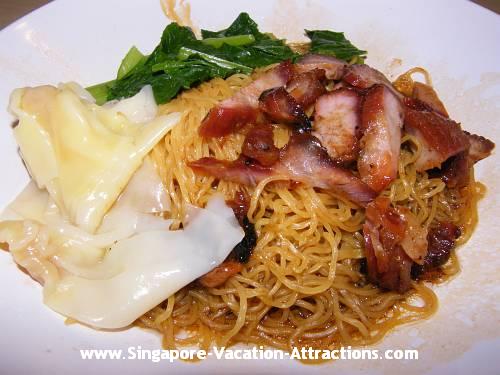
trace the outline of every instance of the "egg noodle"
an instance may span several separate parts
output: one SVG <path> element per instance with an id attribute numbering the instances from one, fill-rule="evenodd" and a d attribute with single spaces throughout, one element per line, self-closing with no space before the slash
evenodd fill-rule
<path id="1" fill-rule="evenodd" d="M 168 349 L 191 346 L 207 350 L 213 345 L 224 346 L 241 343 L 269 346 L 289 351 L 294 347 L 311 347 L 319 349 L 333 349 L 343 345 L 359 346 L 372 344 L 380 340 L 395 326 L 431 317 L 438 307 L 436 295 L 422 282 L 413 282 L 411 290 L 404 294 L 382 290 L 368 282 L 360 269 L 364 248 L 361 228 L 364 221 L 364 211 L 347 201 L 321 190 L 300 185 L 290 189 L 275 176 L 262 181 L 254 188 L 195 174 L 186 162 L 209 156 L 233 161 L 240 153 L 244 135 L 236 134 L 220 139 L 204 139 L 198 135 L 198 129 L 203 118 L 216 103 L 231 96 L 258 76 L 258 71 L 251 76 L 236 74 L 224 80 L 217 78 L 183 93 L 160 109 L 161 113 L 183 112 L 181 122 L 154 148 L 151 154 L 169 194 L 174 229 L 180 228 L 188 203 L 203 207 L 215 192 L 220 192 L 230 201 L 240 189 L 252 197 L 248 216 L 258 232 L 258 241 L 251 257 L 241 273 L 232 277 L 219 287 L 206 289 L 194 281 L 137 320 L 138 325 L 159 331 L 163 336 L 163 346 Z M 468 240 L 477 221 L 476 203 L 486 188 L 472 178 L 468 186 L 461 189 L 450 189 L 438 178 L 432 178 L 426 173 L 417 173 L 414 164 L 420 151 L 417 139 L 405 134 L 402 139 L 398 177 L 382 194 L 396 204 L 408 207 L 423 226 L 430 227 L 441 221 L 453 222 L 460 227 L 462 234 L 456 244 L 462 244 Z M 459 272 L 457 257 L 453 254 L 437 283 Z M 279 148 L 286 144 L 290 132 L 283 126 L 275 125 L 275 143 Z M 410 70 L 404 78 L 410 86 L 412 82 Z"/>

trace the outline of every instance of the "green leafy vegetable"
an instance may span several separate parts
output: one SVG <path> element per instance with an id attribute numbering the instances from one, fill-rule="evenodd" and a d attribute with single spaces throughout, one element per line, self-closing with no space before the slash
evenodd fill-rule
<path id="1" fill-rule="evenodd" d="M 319 54 L 335 56 L 340 59 L 347 61 L 358 57 L 362 58 L 366 55 L 366 51 L 361 50 L 354 46 L 350 41 L 345 38 L 344 33 L 325 30 L 306 30 L 306 34 L 311 41 L 310 52 Z"/>
<path id="2" fill-rule="evenodd" d="M 86 88 L 94 98 L 96 100 L 96 104 L 101 105 L 108 101 L 108 95 L 110 87 L 112 87 L 115 81 L 114 80 L 91 86 Z"/>
<path id="3" fill-rule="evenodd" d="M 242 46 L 254 43 L 256 38 L 250 34 L 243 35 L 238 35 L 225 37 L 215 38 L 210 38 L 202 39 L 202 44 L 209 45 L 216 48 L 220 48 L 224 44 L 232 46 Z"/>
<path id="4" fill-rule="evenodd" d="M 117 79 L 121 79 L 128 74 L 135 68 L 142 64 L 146 61 L 147 57 L 142 54 L 134 45 L 128 52 L 125 57 L 122 61 L 117 74 Z"/>
<path id="5" fill-rule="evenodd" d="M 189 63 L 184 62 L 182 61 L 169 60 L 156 64 L 152 66 L 152 72 L 155 73 L 161 71 L 170 72 L 176 69 L 180 68 L 184 68 L 189 66 Z"/>
<path id="6" fill-rule="evenodd" d="M 264 35 L 259 32 L 258 25 L 251 18 L 246 12 L 241 12 L 238 16 L 228 28 L 226 29 L 215 32 L 206 30 L 201 30 L 202 35 L 203 39 L 210 38 L 218 38 L 245 34 L 249 35 L 257 36 Z"/>
<path id="7" fill-rule="evenodd" d="M 176 96 L 181 89 L 188 89 L 194 84 L 208 80 L 215 77 L 226 77 L 234 71 L 231 67 L 226 67 L 222 64 L 212 62 L 197 57 L 193 54 L 183 61 L 174 61 L 168 60 L 164 62 L 153 65 L 152 72 L 162 72 L 163 74 L 159 75 L 155 75 L 153 79 L 150 83 L 152 85 L 156 101 L 160 103 L 166 102 Z M 144 77 L 145 81 L 148 81 L 149 77 Z M 188 52 L 184 52 L 187 57 Z"/>
<path id="8" fill-rule="evenodd" d="M 170 23 L 165 29 L 162 35 L 161 41 L 159 46 L 161 50 L 164 54 L 170 55 L 170 57 L 175 58 L 180 48 L 184 46 L 190 46 L 197 45 L 199 42 L 190 28 L 182 26 L 180 26 L 176 23 Z"/>
<path id="9" fill-rule="evenodd" d="M 88 88 L 99 105 L 109 100 L 125 98 L 135 95 L 143 86 L 148 84 L 152 86 L 155 99 L 158 104 L 164 103 L 175 97 L 180 91 L 215 77 L 226 77 L 235 73 L 250 74 L 255 68 L 280 62 L 288 59 L 295 60 L 299 55 L 295 53 L 286 45 L 285 40 L 276 39 L 273 35 L 260 32 L 257 25 L 247 13 L 241 13 L 226 30 L 214 31 L 202 30 L 202 39 L 197 39 L 190 28 L 171 23 L 164 30 L 159 44 L 149 56 L 144 56 L 137 48 L 132 47 L 122 61 L 118 71 L 116 80 L 103 83 Z M 311 52 L 332 55 L 345 60 L 362 59 L 367 52 L 355 48 L 341 33 L 321 31 L 305 31 L 311 40 Z"/>
<path id="10" fill-rule="evenodd" d="M 244 73 L 248 74 L 252 73 L 253 69 L 247 66 L 243 65 L 227 60 L 205 53 L 185 47 L 181 47 L 178 54 L 178 59 L 182 61 L 183 60 L 187 60 L 190 56 L 195 55 L 199 56 L 210 63 L 221 67 L 222 68 L 230 70 L 234 69 L 235 70 L 239 70 Z"/>
<path id="11" fill-rule="evenodd" d="M 256 39 L 254 43 L 245 46 L 245 48 L 236 48 L 233 46 L 224 45 L 220 48 L 219 57 L 234 61 L 254 68 L 268 65 L 297 57 L 290 48 L 286 45 L 285 40 L 276 39 L 272 35 L 260 32 L 257 25 L 246 12 L 242 12 L 227 29 L 214 32 L 206 30 L 202 30 L 202 36 L 205 40 L 209 38 L 224 38 L 245 35 L 251 35 Z"/>
<path id="12" fill-rule="evenodd" d="M 250 74 L 254 68 L 271 64 L 295 57 L 295 55 L 283 40 L 277 40 L 266 34 L 260 33 L 256 24 L 246 13 L 242 13 L 231 25 L 228 29 L 212 33 L 204 31 L 204 39 L 198 41 L 191 29 L 172 23 L 165 28 L 160 43 L 148 57 L 141 57 L 132 49 L 123 60 L 122 66 L 127 63 L 126 67 L 113 84 L 100 87 L 99 95 L 101 101 L 106 95 L 106 100 L 118 99 L 131 96 L 138 92 L 144 85 L 151 84 L 157 103 L 163 103 L 175 97 L 180 90 L 189 88 L 196 84 L 215 77 L 225 78 L 231 74 L 240 73 Z"/>

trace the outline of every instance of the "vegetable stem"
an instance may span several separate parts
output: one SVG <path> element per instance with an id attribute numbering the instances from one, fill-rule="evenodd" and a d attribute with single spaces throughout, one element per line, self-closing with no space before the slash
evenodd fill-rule
<path id="1" fill-rule="evenodd" d="M 131 72 L 133 68 L 139 64 L 144 62 L 146 58 L 135 46 L 132 46 L 122 61 L 118 70 L 117 75 L 117 79 L 121 79 Z"/>
<path id="2" fill-rule="evenodd" d="M 115 81 L 116 80 L 112 80 L 112 81 L 105 82 L 100 84 L 94 85 L 86 88 L 95 99 L 96 100 L 96 104 L 101 105 L 105 103 L 107 101 L 109 89 L 114 85 Z"/>
<path id="3" fill-rule="evenodd" d="M 243 46 L 251 44 L 255 42 L 255 37 L 250 34 L 246 34 L 242 35 L 238 35 L 225 37 L 215 38 L 208 38 L 201 40 L 202 43 L 216 48 L 220 48 L 224 44 L 232 46 Z"/>

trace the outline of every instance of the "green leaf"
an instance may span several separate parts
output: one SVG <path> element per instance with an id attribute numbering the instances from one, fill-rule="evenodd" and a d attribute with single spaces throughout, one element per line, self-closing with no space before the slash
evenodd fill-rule
<path id="1" fill-rule="evenodd" d="M 238 16 L 228 28 L 226 29 L 215 32 L 206 30 L 201 30 L 203 39 L 210 38 L 217 38 L 231 36 L 246 34 L 250 34 L 256 37 L 262 35 L 258 29 L 258 25 L 251 18 L 246 12 L 241 12 Z"/>
<path id="2" fill-rule="evenodd" d="M 157 64 L 152 67 L 153 72 L 162 72 L 170 74 L 170 75 L 183 74 L 183 70 L 196 69 L 196 70 L 203 69 L 207 71 L 211 77 L 224 77 L 235 72 L 235 70 L 226 68 L 215 64 L 198 57 L 192 57 L 185 61 L 166 61 L 162 63 Z"/>
<path id="3" fill-rule="evenodd" d="M 144 67 L 139 70 L 135 71 L 134 74 L 129 75 L 119 80 L 115 81 L 114 85 L 108 89 L 108 96 L 107 100 L 120 99 L 130 97 L 134 95 L 139 92 L 142 87 L 148 84 L 152 84 L 154 78 L 151 70 Z"/>
<path id="4" fill-rule="evenodd" d="M 183 46 L 187 46 L 199 43 L 191 29 L 187 27 L 180 26 L 176 23 L 170 23 L 165 29 L 162 35 L 160 45 L 161 50 L 164 54 L 169 55 L 176 55 L 179 49 Z"/>
<path id="5" fill-rule="evenodd" d="M 366 54 L 366 51 L 358 49 L 350 41 L 345 38 L 344 33 L 325 30 L 306 30 L 307 35 L 311 41 L 310 52 L 314 53 L 334 56 L 345 61 L 349 61 L 355 57 L 359 57 L 363 58 Z"/>
<path id="6" fill-rule="evenodd" d="M 168 61 L 161 62 L 156 64 L 152 66 L 152 72 L 155 73 L 161 71 L 171 71 L 177 69 L 183 68 L 189 65 L 188 64 L 188 63 L 182 61 L 170 60 L 166 60 Z"/>
<path id="7" fill-rule="evenodd" d="M 226 60 L 213 55 L 185 47 L 181 47 L 178 54 L 178 60 L 185 60 L 193 55 L 197 55 L 207 61 L 211 63 L 221 67 L 225 69 L 239 71 L 248 74 L 252 73 L 253 69 L 247 66 Z"/>

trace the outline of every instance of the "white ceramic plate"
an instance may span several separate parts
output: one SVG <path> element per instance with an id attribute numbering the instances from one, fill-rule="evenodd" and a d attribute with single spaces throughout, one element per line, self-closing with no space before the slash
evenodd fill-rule
<path id="1" fill-rule="evenodd" d="M 99 332 L 77 325 L 65 326 L 63 318 L 44 306 L 40 286 L 16 267 L 8 253 L 0 253 L 0 372 L 12 374 L 38 373 L 42 374 L 73 373 L 82 374 L 119 371 L 123 374 L 142 372 L 153 373 L 263 373 L 341 372 L 346 373 L 464 373 L 500 374 L 500 327 L 498 234 L 500 209 L 497 202 L 500 195 L 498 157 L 494 155 L 478 165 L 476 177 L 488 186 L 488 195 L 479 205 L 480 223 L 469 243 L 459 250 L 463 272 L 452 281 L 435 289 L 441 302 L 439 312 L 430 320 L 399 328 L 388 336 L 377 348 L 419 348 L 419 361 L 339 361 L 324 365 L 307 367 L 295 361 L 224 361 L 208 360 L 195 364 L 122 360 L 114 361 L 84 361 L 80 359 L 79 348 L 120 349 L 140 345 L 144 348 L 159 348 L 161 343 L 157 335 L 137 329 L 118 332 Z M 212 1 L 191 1 L 193 23 L 206 28 L 217 29 L 227 26 L 240 11 L 248 11 L 258 22 L 261 28 L 292 40 L 301 39 L 303 28 L 323 28 L 344 31 L 354 44 L 369 51 L 367 62 L 393 77 L 409 67 L 424 66 L 431 72 L 436 87 L 453 118 L 461 121 L 465 129 L 481 134 L 499 143 L 497 123 L 500 119 L 500 49 L 500 17 L 467 1 L 351 1 L 296 1 L 284 0 L 246 1 L 242 0 Z M 167 21 L 157 0 L 90 0 L 84 1 L 58 0 L 27 16 L 0 32 L 0 153 L 2 166 L 0 198 L 0 207 L 4 207 L 26 183 L 27 175 L 18 156 L 9 125 L 13 119 L 6 111 L 9 94 L 16 87 L 72 80 L 88 85 L 112 78 L 121 59 L 132 44 L 147 52 L 155 46 Z"/>

